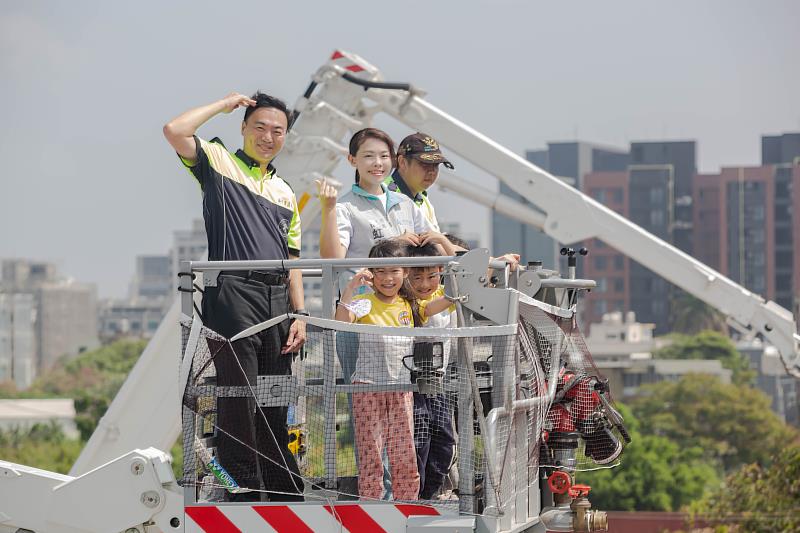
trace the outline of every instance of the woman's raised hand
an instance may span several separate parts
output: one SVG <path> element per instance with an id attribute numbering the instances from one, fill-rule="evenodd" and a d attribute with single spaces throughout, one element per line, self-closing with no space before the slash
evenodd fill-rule
<path id="1" fill-rule="evenodd" d="M 330 210 L 335 208 L 338 194 L 338 190 L 334 183 L 326 177 L 321 180 L 315 180 L 317 188 L 319 201 L 323 210 Z"/>

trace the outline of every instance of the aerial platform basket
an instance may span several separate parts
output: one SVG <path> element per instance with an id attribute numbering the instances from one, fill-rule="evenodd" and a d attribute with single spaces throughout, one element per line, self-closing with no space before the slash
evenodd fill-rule
<path id="1" fill-rule="evenodd" d="M 185 386 L 183 400 L 183 480 L 187 531 L 492 531 L 545 530 L 540 517 L 544 508 L 570 524 L 578 512 L 555 502 L 543 476 L 559 469 L 570 478 L 581 468 L 596 466 L 597 452 L 587 454 L 586 442 L 576 430 L 575 446 L 552 454 L 542 438 L 564 427 L 560 417 L 555 427 L 551 410 L 555 398 L 564 397 L 565 369 L 578 376 L 596 375 L 575 318 L 575 295 L 595 285 L 589 280 L 562 279 L 549 271 L 509 271 L 504 263 L 490 262 L 487 250 L 476 250 L 459 257 L 346 260 L 299 260 L 287 262 L 207 262 L 186 264 L 183 270 L 195 275 L 183 277 L 183 347 L 181 382 Z M 445 292 L 454 299 L 458 328 L 394 328 L 349 324 L 332 320 L 334 308 L 333 291 L 323 295 L 322 317 L 279 316 L 227 338 L 205 327 L 195 311 L 193 288 L 214 285 L 221 270 L 301 268 L 306 276 L 322 276 L 322 287 L 334 287 L 335 270 L 357 266 L 410 266 L 438 263 L 444 268 Z M 409 443 L 396 436 L 392 424 L 386 441 L 380 444 L 393 479 L 370 497 L 359 478 L 359 449 L 366 420 L 384 424 L 387 411 L 363 402 L 363 398 L 411 392 L 445 406 L 421 413 L 413 410 L 415 438 L 437 440 L 437 428 L 450 427 L 454 443 L 451 463 L 440 488 L 422 500 L 417 493 L 396 499 L 408 477 L 392 461 L 402 464 Z M 256 475 L 220 461 L 213 454 L 219 435 L 234 436 L 237 428 L 218 423 L 216 405 L 227 398 L 248 398 L 256 417 L 288 408 L 291 458 L 300 468 L 288 487 L 264 486 L 245 491 L 258 503 L 228 502 L 243 491 L 236 480 Z M 294 362 L 292 375 L 261 375 L 241 386 L 218 386 L 214 363 L 222 357 L 236 357 L 236 347 L 294 318 L 307 321 L 306 349 Z M 274 467 L 290 471 L 287 459 L 257 450 L 258 444 L 247 448 Z M 597 406 L 576 406 L 585 399 L 573 397 L 565 409 L 588 418 Z M 605 513 L 589 510 L 581 514 L 588 527 L 601 528 Z M 376 360 L 396 362 L 389 370 L 370 366 Z M 302 494 L 303 501 L 284 501 L 293 494 Z M 441 467 L 427 473 L 427 480 L 441 472 Z M 350 368 L 347 357 L 363 362 Z M 395 498 L 386 500 L 388 488 L 394 489 Z M 547 294 L 548 304 L 533 298 Z M 617 446 L 618 440 L 600 445 Z"/>

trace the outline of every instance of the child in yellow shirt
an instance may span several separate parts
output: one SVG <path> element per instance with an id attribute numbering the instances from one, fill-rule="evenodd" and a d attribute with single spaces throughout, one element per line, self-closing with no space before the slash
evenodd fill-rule
<path id="1" fill-rule="evenodd" d="M 394 497 L 398 500 L 416 500 L 419 493 L 419 478 L 413 435 L 413 397 L 411 392 L 353 392 L 353 403 L 359 476 L 359 496 L 379 500 L 384 492 L 382 452 L 385 445 L 389 459 Z M 380 267 L 358 271 L 344 290 L 336 312 L 336 319 L 346 322 L 404 328 L 413 326 L 414 321 L 411 303 L 401 294 L 409 270 L 402 267 Z M 359 353 L 352 379 L 352 383 L 400 384 L 410 382 L 410 375 L 401 362 L 404 357 L 412 354 L 413 347 L 412 338 L 399 335 L 359 335 Z M 370 251 L 369 257 L 405 257 L 408 245 L 396 239 L 378 242 Z M 450 302 L 444 297 L 425 302 L 419 309 L 419 319 L 424 322 L 428 313 L 434 315 L 450 306 Z M 373 292 L 352 297 L 360 285 L 372 286 Z"/>

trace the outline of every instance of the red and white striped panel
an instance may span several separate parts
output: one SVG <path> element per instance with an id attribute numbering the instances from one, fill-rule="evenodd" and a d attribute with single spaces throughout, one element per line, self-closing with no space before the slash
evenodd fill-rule
<path id="1" fill-rule="evenodd" d="M 409 504 L 354 504 L 329 505 L 311 504 L 234 506 L 228 505 L 191 506 L 185 508 L 185 533 L 265 533 L 269 532 L 288 533 L 312 533 L 332 531 L 340 531 L 354 533 L 406 533 L 406 520 L 409 516 L 419 515 L 439 516 L 440 512 L 432 506 Z"/>
<path id="2" fill-rule="evenodd" d="M 351 72 L 356 73 L 361 72 L 365 70 L 365 68 L 358 64 L 355 60 L 339 50 L 335 50 L 330 59 L 332 62 L 338 65 Z"/>

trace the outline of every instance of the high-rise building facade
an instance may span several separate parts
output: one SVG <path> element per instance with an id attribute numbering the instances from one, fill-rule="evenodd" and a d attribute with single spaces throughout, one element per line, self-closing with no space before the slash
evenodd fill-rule
<path id="1" fill-rule="evenodd" d="M 783 162 L 781 148 L 794 146 L 789 142 L 778 143 L 792 137 L 787 135 L 774 137 L 775 147 L 764 141 L 764 161 L 774 161 L 759 167 L 741 167 L 723 168 L 719 174 L 696 175 L 694 196 L 695 208 L 695 257 L 761 296 L 773 301 L 797 315 L 800 310 L 800 255 L 796 251 L 800 246 L 800 232 L 797 213 L 800 213 L 800 159 L 792 152 L 788 152 L 785 158 L 798 164 Z"/>
<path id="2" fill-rule="evenodd" d="M 99 304 L 99 335 L 102 342 L 110 342 L 123 337 L 150 338 L 154 335 L 160 324 L 165 313 L 165 308 L 162 303 L 142 301 L 138 302 L 126 301 L 105 300 Z"/>
<path id="3" fill-rule="evenodd" d="M 20 259 L 9 259 L 2 262 L 2 293 L 15 297 L 20 294 L 30 295 L 35 303 L 35 313 L 34 332 L 36 351 L 35 364 L 36 374 L 48 369 L 62 356 L 71 356 L 99 345 L 97 324 L 96 289 L 94 285 L 81 283 L 59 276 L 54 265 L 50 263 Z M 21 315 L 28 315 L 27 311 L 21 310 Z"/>
<path id="4" fill-rule="evenodd" d="M 37 338 L 39 350 L 39 370 L 44 371 L 52 367 L 55 362 L 63 356 L 70 356 L 99 347 L 98 332 L 98 318 L 96 302 L 96 290 L 94 285 L 78 283 L 70 279 L 42 284 L 37 291 Z"/>
<path id="5" fill-rule="evenodd" d="M 776 287 L 775 302 L 793 311 L 800 327 L 800 132 L 792 132 L 778 135 L 762 136 L 762 165 L 775 165 L 776 170 L 775 181 L 775 265 Z"/>
<path id="6" fill-rule="evenodd" d="M 531 150 L 526 152 L 526 158 L 540 168 L 555 176 L 563 179 L 576 188 L 581 189 L 584 175 L 594 171 L 622 171 L 628 166 L 629 158 L 627 151 L 584 142 L 550 142 L 546 150 Z M 559 268 L 559 244 L 540 230 L 512 219 L 495 211 L 492 216 L 492 249 L 497 253 L 513 251 L 520 253 L 522 261 L 541 260 L 545 268 Z M 535 204 L 517 193 L 501 182 L 500 192 L 517 200 L 528 204 L 537 211 Z"/>
<path id="7" fill-rule="evenodd" d="M 601 323 L 604 314 L 614 312 L 624 313 L 631 308 L 629 283 L 630 271 L 630 260 L 623 254 L 599 239 L 591 239 L 587 245 L 591 253 L 584 260 L 584 277 L 596 280 L 597 287 L 586 295 L 583 310 L 583 324 Z M 628 172 L 594 172 L 584 175 L 583 192 L 624 217 L 629 218 L 628 206 L 629 176 Z"/>
<path id="8" fill-rule="evenodd" d="M 171 255 L 141 255 L 136 257 L 136 267 L 129 293 L 130 300 L 136 302 L 145 302 L 165 304 L 173 299 L 178 283 L 177 278 L 171 277 Z"/>
<path id="9" fill-rule="evenodd" d="M 4 259 L 2 262 L 2 278 L 0 278 L 0 286 L 4 291 L 13 292 L 31 291 L 45 282 L 51 282 L 57 280 L 57 272 L 54 264 L 46 262 L 23 259 Z"/>
<path id="10" fill-rule="evenodd" d="M 672 175 L 672 203 L 673 217 L 671 243 L 686 253 L 692 253 L 693 248 L 691 240 L 693 219 L 692 202 L 692 181 L 697 172 L 696 155 L 696 141 L 647 141 L 647 142 L 631 142 L 631 165 L 640 166 L 662 165 L 669 168 Z"/>
<path id="11" fill-rule="evenodd" d="M 629 194 L 630 220 L 657 237 L 689 254 L 693 252 L 692 238 L 693 232 L 693 182 L 696 171 L 696 141 L 640 141 L 631 143 L 630 190 Z M 679 289 L 632 259 L 630 269 L 630 280 L 631 308 L 642 321 L 655 323 L 657 335 L 671 331 L 671 307 L 680 293 Z"/>
<path id="12" fill-rule="evenodd" d="M 36 317 L 36 301 L 34 295 L 29 293 L 8 293 L 0 292 L 0 382 L 9 381 L 13 382 L 18 389 L 23 390 L 30 386 L 37 374 L 37 361 L 35 321 Z"/>
<path id="13" fill-rule="evenodd" d="M 775 301 L 784 308 L 792 310 L 796 299 L 800 299 L 800 252 L 795 251 L 800 243 L 800 229 L 797 225 L 800 221 L 800 165 L 775 164 L 774 193 L 774 235 L 775 257 Z"/>
<path id="14" fill-rule="evenodd" d="M 776 135 L 768 135 L 762 136 L 762 165 L 779 164 L 800 164 L 800 132 L 793 132 Z"/>
<path id="15" fill-rule="evenodd" d="M 668 243 L 673 243 L 674 217 L 674 169 L 672 165 L 632 165 L 629 169 L 628 214 L 629 220 Z M 676 288 L 663 278 L 634 260 L 630 260 L 629 272 L 630 308 L 642 322 L 654 323 L 656 334 L 664 334 L 670 331 L 670 305 L 675 295 Z"/>
<path id="16" fill-rule="evenodd" d="M 177 230 L 173 232 L 173 244 L 170 252 L 171 262 L 171 279 L 176 281 L 176 287 L 179 274 L 181 261 L 200 260 L 205 256 L 207 248 L 207 241 L 204 222 L 202 219 L 193 219 L 191 229 L 185 230 Z"/>

